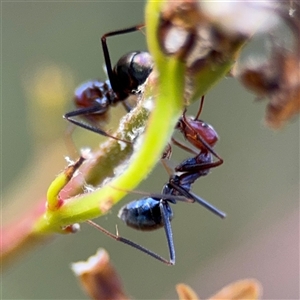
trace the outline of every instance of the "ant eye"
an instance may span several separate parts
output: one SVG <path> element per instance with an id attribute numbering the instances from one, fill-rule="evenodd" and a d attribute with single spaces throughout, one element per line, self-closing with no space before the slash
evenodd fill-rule
<path id="1" fill-rule="evenodd" d="M 203 122 L 202 123 L 202 127 L 206 128 L 210 127 L 209 126 L 207 123 Z"/>

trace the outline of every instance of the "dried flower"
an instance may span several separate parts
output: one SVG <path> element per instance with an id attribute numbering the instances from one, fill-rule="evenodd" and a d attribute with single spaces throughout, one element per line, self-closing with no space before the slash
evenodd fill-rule
<path id="1" fill-rule="evenodd" d="M 223 288 L 213 296 L 207 300 L 216 300 L 223 299 L 230 300 L 245 299 L 249 300 L 251 299 L 256 300 L 261 296 L 262 288 L 260 284 L 257 280 L 253 279 L 246 279 L 240 280 L 235 282 L 228 285 Z M 177 284 L 176 289 L 180 300 L 201 300 L 192 289 L 188 286 L 184 284 Z"/>
<path id="2" fill-rule="evenodd" d="M 265 121 L 271 128 L 280 128 L 289 120 L 300 112 L 300 59 L 299 55 L 300 49 L 300 24 L 299 20 L 291 16 L 288 10 L 283 10 L 281 7 L 281 10 L 275 10 L 278 16 L 282 18 L 289 27 L 294 36 L 294 47 L 290 50 L 280 45 L 272 39 L 272 46 L 268 60 L 262 61 L 250 62 L 241 66 L 237 66 L 233 73 L 245 86 L 256 94 L 259 100 L 265 97 L 269 101 L 267 105 Z"/>
<path id="3" fill-rule="evenodd" d="M 89 296 L 93 299 L 101 299 L 122 300 L 129 298 L 126 296 L 122 286 L 121 281 L 113 266 L 111 265 L 108 253 L 103 249 L 98 249 L 97 253 L 84 262 L 73 263 L 71 267 L 76 276 L 78 277 L 83 288 Z"/>

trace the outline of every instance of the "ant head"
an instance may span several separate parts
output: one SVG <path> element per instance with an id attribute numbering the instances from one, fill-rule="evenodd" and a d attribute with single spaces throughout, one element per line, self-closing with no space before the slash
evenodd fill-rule
<path id="1" fill-rule="evenodd" d="M 197 130 L 197 133 L 209 146 L 214 147 L 219 138 L 217 133 L 215 129 L 209 124 L 201 120 L 192 120 L 190 124 L 192 124 L 193 128 Z"/>
<path id="2" fill-rule="evenodd" d="M 115 77 L 117 90 L 115 91 L 119 96 L 121 98 L 125 98 L 142 84 L 146 81 L 153 68 L 153 61 L 151 55 L 147 52 L 136 51 L 127 54 L 121 57 L 118 61 L 113 70 Z"/>
<path id="3" fill-rule="evenodd" d="M 217 133 L 215 129 L 209 124 L 201 120 L 196 119 L 192 117 L 188 117 L 185 115 L 186 109 L 182 116 L 178 121 L 176 128 L 182 132 L 186 139 L 198 149 L 201 150 L 208 150 L 209 147 L 214 147 L 219 138 Z"/>
<path id="4" fill-rule="evenodd" d="M 74 97 L 74 101 L 76 106 L 81 108 L 94 106 L 97 102 L 98 106 L 99 104 L 102 106 L 107 106 L 107 102 L 113 102 L 114 96 L 114 95 L 111 90 L 111 88 L 107 83 L 98 81 L 96 80 L 91 80 L 80 85 L 75 91 Z"/>
<path id="5" fill-rule="evenodd" d="M 184 110 L 182 115 L 177 124 L 175 128 L 181 131 L 187 140 L 197 148 L 197 149 L 205 151 L 210 150 L 209 148 L 214 147 L 219 138 L 217 133 L 213 127 L 209 124 L 203 121 L 198 119 L 201 113 L 203 108 L 204 100 L 205 96 L 204 95 L 201 97 L 199 109 L 196 116 L 194 118 L 186 116 L 186 107 Z"/>

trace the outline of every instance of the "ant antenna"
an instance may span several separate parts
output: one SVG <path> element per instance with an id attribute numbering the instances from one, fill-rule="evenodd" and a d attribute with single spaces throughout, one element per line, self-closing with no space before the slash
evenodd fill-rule
<path id="1" fill-rule="evenodd" d="M 198 116 L 199 117 L 201 113 L 203 108 L 205 95 L 204 94 L 201 98 L 200 105 L 198 112 L 194 119 L 195 121 L 198 120 Z"/>

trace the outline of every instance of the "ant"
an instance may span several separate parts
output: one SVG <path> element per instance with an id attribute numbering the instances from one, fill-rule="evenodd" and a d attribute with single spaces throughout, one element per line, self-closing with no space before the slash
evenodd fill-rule
<path id="1" fill-rule="evenodd" d="M 112 233 L 90 220 L 86 221 L 92 226 L 114 239 L 131 246 L 168 265 L 175 265 L 175 250 L 171 225 L 171 221 L 173 218 L 173 213 L 170 204 L 176 204 L 176 201 L 180 201 L 190 203 L 196 202 L 208 209 L 220 217 L 225 218 L 226 214 L 215 207 L 198 196 L 189 191 L 188 186 L 182 186 L 181 180 L 187 178 L 182 178 L 179 176 L 175 175 L 170 177 L 169 182 L 163 186 L 162 194 L 157 194 L 132 201 L 119 210 L 118 217 L 126 223 L 126 225 L 132 228 L 143 231 L 152 231 L 164 227 L 169 250 L 169 260 L 142 246 L 130 240 L 119 235 L 117 230 L 116 234 Z"/>
<path id="2" fill-rule="evenodd" d="M 120 101 L 128 113 L 133 108 L 127 104 L 126 100 L 130 95 L 138 93 L 138 87 L 144 83 L 153 69 L 153 63 L 152 58 L 148 52 L 136 51 L 126 54 L 121 57 L 113 68 L 111 62 L 106 40 L 109 37 L 133 32 L 141 29 L 145 24 L 141 24 L 135 26 L 120 30 L 109 32 L 105 34 L 101 37 L 101 42 L 108 78 L 105 82 L 96 80 L 89 81 L 81 85 L 76 89 L 74 99 L 75 104 L 79 109 L 66 113 L 63 117 L 73 124 L 88 130 L 110 138 L 128 143 L 130 142 L 120 139 L 109 134 L 100 128 L 94 125 L 95 123 L 106 120 L 108 116 L 107 114 L 110 107 L 117 105 Z M 82 117 L 90 123 L 77 120 L 76 117 Z"/>
<path id="3" fill-rule="evenodd" d="M 219 165 L 224 162 L 212 148 L 218 140 L 218 136 L 213 127 L 202 121 L 198 120 L 200 113 L 191 121 L 185 117 L 186 110 L 185 110 L 176 127 L 182 130 L 187 140 L 194 144 L 201 152 L 194 158 L 185 160 L 174 169 L 177 172 L 183 173 L 179 175 L 170 175 L 168 183 L 164 185 L 161 195 L 154 195 L 130 202 L 121 209 L 118 215 L 128 226 L 138 230 L 147 231 L 153 230 L 164 227 L 169 250 L 169 260 L 164 258 L 150 250 L 125 238 L 119 236 L 118 232 L 113 234 L 91 221 L 87 222 L 107 235 L 116 240 L 122 242 L 131 246 L 168 265 L 175 265 L 175 250 L 171 225 L 173 214 L 170 204 L 176 204 L 176 200 L 191 203 L 196 202 L 220 217 L 225 218 L 226 214 L 190 191 L 192 185 L 199 177 L 207 175 L 211 168 Z M 173 150 L 169 144 L 163 154 L 162 159 L 169 159 Z M 177 141 L 176 145 L 183 145 L 185 150 L 195 152 L 195 151 Z M 204 97 L 202 97 L 199 111 L 201 112 L 203 105 Z M 212 155 L 216 156 L 220 160 L 213 162 Z"/>

